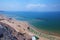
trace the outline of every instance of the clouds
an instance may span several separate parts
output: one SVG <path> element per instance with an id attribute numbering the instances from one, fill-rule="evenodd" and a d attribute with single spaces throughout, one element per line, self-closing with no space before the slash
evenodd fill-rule
<path id="1" fill-rule="evenodd" d="M 56 4 L 27 4 L 26 7 L 27 10 L 31 10 L 38 11 L 60 11 L 60 5 Z"/>
<path id="2" fill-rule="evenodd" d="M 44 11 L 46 7 L 49 7 L 45 4 L 27 4 L 26 7 L 27 10 L 30 11 L 42 11 L 43 10 Z"/>
<path id="3" fill-rule="evenodd" d="M 29 4 L 25 7 L 30 9 L 31 8 L 35 8 L 42 7 L 40 8 L 46 7 L 48 6 L 44 4 Z"/>
<path id="4" fill-rule="evenodd" d="M 3 3 L 4 2 L 0 3 L 0 10 L 4 10 L 13 11 L 60 11 L 60 5 L 58 4 L 46 4 L 34 3 L 30 3 L 24 4 L 17 2 L 5 2 Z"/>
<path id="5" fill-rule="evenodd" d="M 0 10 L 4 10 L 13 11 L 60 11 L 60 1 L 58 0 L 0 0 Z"/>
<path id="6" fill-rule="evenodd" d="M 28 4 L 27 3 L 26 8 L 30 9 L 31 8 L 46 8 L 49 7 L 47 8 L 52 7 L 60 7 L 60 3 L 59 5 L 57 4 Z"/>

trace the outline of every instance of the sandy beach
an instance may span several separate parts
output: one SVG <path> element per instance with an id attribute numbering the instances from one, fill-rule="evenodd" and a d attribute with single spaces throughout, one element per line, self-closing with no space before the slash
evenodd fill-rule
<path id="1" fill-rule="evenodd" d="M 3 17 L 2 19 L 2 15 L 0 18 L 0 24 L 10 25 L 8 27 L 10 26 L 12 28 L 17 32 L 19 32 L 26 35 L 24 36 L 27 38 L 32 38 L 32 36 L 36 36 L 40 39 L 37 40 L 60 40 L 60 37 L 59 36 L 53 35 L 48 34 L 48 32 L 40 30 L 31 25 L 26 21 L 20 21 L 10 18 Z M 29 28 L 29 29 L 28 30 L 28 28 Z"/>

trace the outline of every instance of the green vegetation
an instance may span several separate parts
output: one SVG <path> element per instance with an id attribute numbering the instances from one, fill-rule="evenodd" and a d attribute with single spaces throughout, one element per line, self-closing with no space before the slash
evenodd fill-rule
<path id="1" fill-rule="evenodd" d="M 38 40 L 40 38 L 36 36 L 34 37 Z"/>
<path id="2" fill-rule="evenodd" d="M 38 32 L 31 28 L 29 28 L 29 31 L 35 34 L 35 36 L 38 40 L 39 36 L 42 37 L 52 40 L 60 40 L 55 37 L 53 37 L 50 35 L 39 32 Z"/>
<path id="3" fill-rule="evenodd" d="M 31 28 L 28 30 L 30 31 L 38 36 L 40 35 L 40 32 L 38 32 L 34 30 Z"/>

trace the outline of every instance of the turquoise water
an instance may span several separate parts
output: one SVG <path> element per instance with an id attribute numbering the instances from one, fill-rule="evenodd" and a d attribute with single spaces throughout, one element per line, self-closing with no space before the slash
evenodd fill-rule
<path id="1" fill-rule="evenodd" d="M 54 32 L 60 33 L 60 12 L 2 12 L 3 14 L 16 19 L 19 20 L 27 21 L 31 24 L 35 26 L 37 28 L 41 30 L 44 30 Z M 1 15 L 1 11 L 0 13 Z"/>

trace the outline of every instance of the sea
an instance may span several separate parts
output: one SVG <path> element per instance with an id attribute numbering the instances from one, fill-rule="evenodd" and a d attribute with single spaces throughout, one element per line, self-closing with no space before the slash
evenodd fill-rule
<path id="1" fill-rule="evenodd" d="M 12 18 L 14 18 L 18 20 L 25 21 L 27 21 L 36 28 L 40 30 L 48 31 L 49 32 L 53 32 L 60 33 L 60 12 L 28 12 L 20 11 L 16 12 L 8 11 L 3 11 L 5 12 L 0 12 L 0 14 L 2 14 Z"/>

